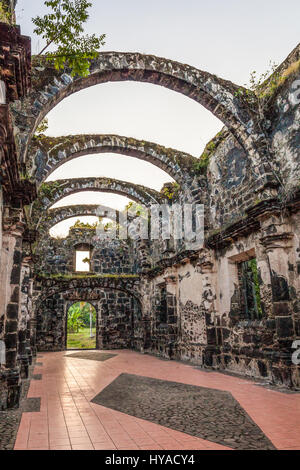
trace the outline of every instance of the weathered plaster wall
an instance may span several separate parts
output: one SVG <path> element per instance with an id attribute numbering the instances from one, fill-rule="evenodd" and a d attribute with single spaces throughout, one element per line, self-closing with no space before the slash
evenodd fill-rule
<path id="1" fill-rule="evenodd" d="M 202 285 L 202 279 L 198 267 L 186 261 L 183 265 L 168 269 L 161 275 L 151 280 L 145 280 L 142 288 L 143 296 L 144 316 L 148 324 L 148 337 L 146 348 L 149 352 L 165 357 L 176 359 L 190 360 L 194 363 L 202 364 L 202 349 L 207 343 L 205 310 L 202 298 L 206 296 L 206 284 Z M 162 300 L 162 289 L 165 289 L 165 301 Z"/>

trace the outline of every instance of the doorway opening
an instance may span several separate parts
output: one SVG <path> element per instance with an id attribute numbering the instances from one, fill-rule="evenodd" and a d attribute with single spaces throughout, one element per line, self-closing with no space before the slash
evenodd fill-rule
<path id="1" fill-rule="evenodd" d="M 67 313 L 67 338 L 66 349 L 96 349 L 97 345 L 97 335 L 96 322 L 97 316 L 95 307 L 90 303 L 81 301 L 83 302 L 77 302 L 70 306 Z"/>

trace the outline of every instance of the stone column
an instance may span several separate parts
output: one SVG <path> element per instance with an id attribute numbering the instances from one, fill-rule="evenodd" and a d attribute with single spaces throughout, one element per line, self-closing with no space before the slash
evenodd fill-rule
<path id="1" fill-rule="evenodd" d="M 271 288 L 272 304 L 269 309 L 268 313 L 270 320 L 274 322 L 275 333 L 274 340 L 277 345 L 276 350 L 271 351 L 270 356 L 272 363 L 272 373 L 276 382 L 281 382 L 291 386 L 291 371 L 292 343 L 295 338 L 292 304 L 293 296 L 293 287 L 291 282 L 291 276 L 294 256 L 293 249 L 293 239 L 294 235 L 288 222 L 280 214 L 269 217 L 261 219 L 261 227 L 262 235 L 260 241 L 265 250 L 268 264 Z"/>
<path id="2" fill-rule="evenodd" d="M 176 357 L 177 353 L 178 331 L 179 330 L 178 325 L 178 276 L 173 272 L 167 272 L 164 277 L 164 280 L 166 284 L 167 298 L 167 309 L 168 341 L 168 354 L 170 359 Z"/>
<path id="3" fill-rule="evenodd" d="M 210 366 L 214 366 L 214 357 L 220 353 L 220 347 L 223 343 L 222 338 L 222 326 L 220 317 L 215 315 L 216 311 L 216 307 L 215 303 L 216 299 L 216 294 L 214 274 L 214 264 L 211 252 L 208 250 L 204 249 L 199 252 L 199 258 L 197 264 L 197 272 L 200 272 L 202 277 L 202 295 L 201 310 L 205 316 L 206 330 L 206 338 L 207 344 L 203 351 L 203 365 Z"/>
<path id="4" fill-rule="evenodd" d="M 27 378 L 29 373 L 29 365 L 32 361 L 32 356 L 30 346 L 30 318 L 31 310 L 30 287 L 31 265 L 31 261 L 30 257 L 25 256 L 23 259 L 21 269 L 21 290 L 20 307 L 18 329 L 18 337 L 19 341 L 18 352 L 18 358 L 21 365 L 21 378 Z"/>
<path id="5" fill-rule="evenodd" d="M 29 267 L 28 293 L 27 299 L 28 311 L 27 333 L 26 338 L 26 349 L 29 361 L 29 364 L 32 364 L 33 357 L 36 355 L 36 348 L 33 348 L 33 344 L 32 337 L 35 336 L 34 320 L 33 315 L 34 315 L 33 302 L 33 282 L 34 284 L 33 275 L 33 261 L 31 257 L 28 259 Z"/>
<path id="6" fill-rule="evenodd" d="M 293 234 L 289 224 L 279 216 L 273 216 L 269 218 L 261 220 L 261 229 L 262 233 L 261 242 L 265 249 L 269 266 L 273 303 L 273 309 L 272 314 L 274 317 L 279 316 L 289 316 L 291 313 L 290 303 L 291 299 L 290 293 L 289 278 L 290 274 L 288 266 L 292 265 L 293 255 L 292 251 L 293 245 Z"/>
<path id="7" fill-rule="evenodd" d="M 24 228 L 23 222 L 19 221 L 12 226 L 9 231 L 6 231 L 4 236 L 7 246 L 11 247 L 11 270 L 7 270 L 8 277 L 6 277 L 7 286 L 6 287 L 6 298 L 7 304 L 5 309 L 6 313 L 5 332 L 6 356 L 6 368 L 8 369 L 7 378 L 8 393 L 7 398 L 7 408 L 18 406 L 20 393 L 20 369 L 17 358 L 19 337 L 18 339 L 18 324 L 20 304 L 20 282 L 21 272 L 22 250 L 22 236 Z"/>
<path id="8" fill-rule="evenodd" d="M 141 353 L 143 353 L 151 348 L 151 293 L 152 295 L 151 286 L 151 281 L 146 277 L 142 278 L 140 289 L 141 289 L 141 309 L 142 313 L 141 324 L 143 333 L 143 337 L 141 347 Z"/>
<path id="9" fill-rule="evenodd" d="M 32 354 L 32 357 L 36 357 L 37 353 L 36 336 L 37 330 L 37 326 L 36 313 L 34 309 L 33 310 L 33 316 L 31 317 L 30 324 L 30 346 Z"/>

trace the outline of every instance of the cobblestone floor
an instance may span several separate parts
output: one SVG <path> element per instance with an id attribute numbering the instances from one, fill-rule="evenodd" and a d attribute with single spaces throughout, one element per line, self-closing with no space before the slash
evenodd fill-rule
<path id="1" fill-rule="evenodd" d="M 274 447 L 256 424 L 252 421 L 244 410 L 229 392 L 174 382 L 127 374 L 122 374 L 91 401 L 94 403 L 117 410 L 136 417 L 207 440 L 236 449 L 251 450 L 256 449 L 273 451 Z"/>
<path id="2" fill-rule="evenodd" d="M 43 354 L 43 365 L 35 367 L 34 374 L 42 374 L 42 380 L 31 380 L 28 398 L 41 398 L 41 412 L 23 413 L 14 449 L 97 450 L 113 449 L 128 450 L 134 449 L 169 450 L 231 450 L 235 448 L 260 448 L 273 447 L 277 449 L 300 449 L 300 394 L 287 394 L 259 386 L 251 381 L 214 372 L 208 374 L 189 365 L 171 361 L 163 361 L 151 356 L 124 351 L 104 351 L 117 355 L 104 362 L 72 357 L 63 352 Z M 123 378 L 128 376 L 132 377 L 130 387 L 124 383 L 119 403 L 96 404 L 91 401 L 99 394 L 105 396 L 105 387 L 115 387 Z M 170 399 L 166 397 L 171 386 L 174 399 L 182 405 L 187 402 L 190 415 L 185 417 L 182 411 L 176 412 L 170 408 Z M 225 441 L 224 429 L 234 423 L 235 432 L 240 425 L 240 432 L 235 441 Z M 157 423 L 160 397 L 168 410 L 167 418 L 172 421 Z M 141 403 L 142 393 L 146 386 L 148 398 L 143 406 L 135 406 L 135 410 L 129 409 L 128 394 L 132 394 L 131 403 Z M 164 383 L 159 396 L 153 392 L 149 393 L 149 384 L 157 386 L 157 382 Z M 217 427 L 215 436 L 211 433 L 212 423 L 218 423 L 218 413 L 222 424 Z M 191 434 L 191 430 L 187 430 L 187 422 L 192 416 L 193 433 L 197 432 L 197 436 Z M 138 415 L 138 410 L 146 410 L 147 417 Z M 203 405 L 197 408 L 196 402 Z M 178 428 L 179 420 L 182 427 Z"/>
<path id="3" fill-rule="evenodd" d="M 68 354 L 66 355 L 70 358 L 74 358 L 85 359 L 103 362 L 116 356 L 116 354 L 104 353 L 102 353 L 98 351 L 76 351 L 78 352 Z"/>

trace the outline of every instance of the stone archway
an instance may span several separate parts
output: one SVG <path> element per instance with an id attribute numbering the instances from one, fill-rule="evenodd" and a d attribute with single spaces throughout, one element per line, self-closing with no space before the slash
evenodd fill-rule
<path id="1" fill-rule="evenodd" d="M 188 188 L 195 176 L 194 171 L 194 164 L 198 162 L 198 159 L 189 154 L 153 143 L 116 135 L 80 135 L 56 137 L 50 137 L 44 136 L 41 138 L 32 140 L 28 153 L 28 159 L 26 163 L 28 174 L 36 179 L 39 185 L 51 175 L 51 173 L 65 163 L 78 157 L 92 154 L 113 153 L 133 157 L 151 163 L 167 173 L 176 181 L 180 184 L 185 184 Z"/>
<path id="2" fill-rule="evenodd" d="M 66 317 L 69 305 L 73 304 L 79 301 L 84 301 L 92 304 L 97 310 L 97 348 L 108 349 L 127 347 L 131 344 L 132 337 L 132 314 L 138 315 L 134 326 L 138 329 L 141 321 L 141 303 L 134 291 L 130 289 L 131 282 L 120 283 L 115 279 L 115 283 L 109 278 L 105 282 L 100 282 L 86 283 L 87 279 L 81 279 L 80 282 L 67 282 L 63 283 L 53 279 L 53 283 L 57 288 L 53 290 L 44 287 L 43 292 L 38 298 L 36 305 L 37 333 L 37 345 L 39 350 L 55 351 L 60 350 L 64 350 L 66 345 Z M 119 336 L 111 339 L 110 331 L 114 331 L 119 323 L 121 326 Z"/>
<path id="3" fill-rule="evenodd" d="M 135 297 L 138 302 L 141 302 L 140 283 L 140 279 L 138 275 L 116 275 L 114 276 L 104 276 L 86 277 L 80 278 L 69 276 L 58 278 L 50 278 L 38 276 L 36 279 L 36 292 L 33 298 L 33 304 L 38 308 L 47 298 L 59 293 L 70 291 L 76 291 L 82 289 L 81 296 L 84 296 L 84 292 L 88 292 L 89 294 L 93 291 L 97 293 L 97 289 L 106 289 L 119 290 L 127 293 Z"/>
<path id="4" fill-rule="evenodd" d="M 190 66 L 159 57 L 137 53 L 111 52 L 99 53 L 97 58 L 91 61 L 90 73 L 88 77 L 73 79 L 67 69 L 64 74 L 56 70 L 48 64 L 43 65 L 39 63 L 33 64 L 32 75 L 33 90 L 31 94 L 21 101 L 12 103 L 11 110 L 14 120 L 15 129 L 19 140 L 22 162 L 26 162 L 28 146 L 31 138 L 37 126 L 50 110 L 65 98 L 81 90 L 101 83 L 121 81 L 134 81 L 151 83 L 165 87 L 185 95 L 201 104 L 224 123 L 246 150 L 254 150 L 258 147 L 256 141 L 259 135 L 254 135 L 252 116 L 244 102 L 237 96 L 241 87 L 213 75 Z"/>
<path id="5" fill-rule="evenodd" d="M 139 185 L 114 179 L 104 178 L 79 178 L 75 179 L 60 180 L 49 183 L 45 183 L 40 189 L 38 198 L 34 204 L 34 210 L 47 210 L 53 205 L 67 196 L 80 192 L 86 191 L 105 192 L 110 192 L 125 196 L 132 200 L 148 207 L 152 204 L 157 204 L 165 200 L 162 194 L 152 189 Z"/>
<path id="6" fill-rule="evenodd" d="M 108 217 L 107 214 L 111 214 L 114 210 L 119 221 L 119 211 L 115 210 L 110 207 L 95 205 L 75 205 L 73 206 L 66 206 L 54 209 L 49 209 L 46 214 L 42 214 L 42 216 L 38 224 L 39 229 L 43 234 L 47 234 L 50 229 L 61 222 L 67 220 L 71 218 L 80 217 L 90 216 L 101 217 Z"/>

